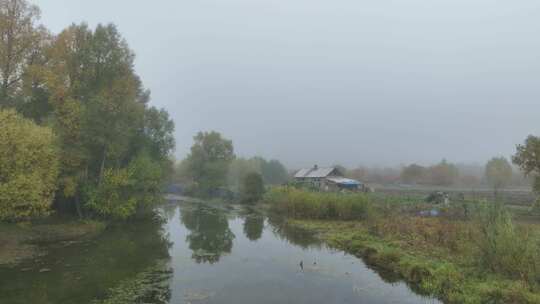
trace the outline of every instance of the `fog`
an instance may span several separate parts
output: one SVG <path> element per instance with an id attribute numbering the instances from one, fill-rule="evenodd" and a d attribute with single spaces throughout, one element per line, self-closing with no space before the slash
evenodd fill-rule
<path id="1" fill-rule="evenodd" d="M 534 0 L 518 1 L 458 0 L 439 1 L 343 0 L 201 0 L 133 1 L 42 0 L 33 2 L 42 8 L 42 23 L 57 32 L 73 22 L 115 23 L 137 55 L 136 69 L 152 93 L 152 103 L 169 111 L 176 124 L 177 157 L 182 158 L 188 153 L 194 134 L 200 130 L 216 130 L 233 140 L 237 154 L 244 156 L 258 155 L 279 159 L 291 167 L 313 165 L 394 165 L 413 162 L 428 164 L 445 158 L 457 162 L 483 162 L 495 155 L 510 156 L 527 135 L 539 133 L 540 93 L 540 2 Z"/>

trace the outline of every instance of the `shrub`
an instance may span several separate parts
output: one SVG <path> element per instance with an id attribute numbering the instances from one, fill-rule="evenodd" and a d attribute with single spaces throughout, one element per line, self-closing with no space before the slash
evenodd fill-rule
<path id="1" fill-rule="evenodd" d="M 55 137 L 49 128 L 39 126 L 19 115 L 13 110 L 0 111 L 0 220 L 17 221 L 47 215 L 55 193 L 58 174 L 58 157 L 57 150 L 54 144 Z"/>
<path id="2" fill-rule="evenodd" d="M 103 176 L 101 183 L 89 191 L 88 201 L 86 205 L 92 211 L 103 217 L 115 219 L 126 219 L 131 217 L 139 211 L 147 210 L 160 200 L 161 184 L 163 177 L 163 171 L 159 163 L 154 161 L 144 153 L 138 156 L 131 162 L 127 168 L 117 169 L 106 169 Z"/>
<path id="3" fill-rule="evenodd" d="M 133 183 L 131 179 L 131 172 L 127 169 L 105 169 L 101 183 L 96 187 L 90 191 L 89 199 L 86 206 L 101 216 L 109 218 L 122 219 L 126 219 L 130 217 L 135 213 L 137 205 L 137 201 L 131 192 Z"/>
<path id="4" fill-rule="evenodd" d="M 339 219 L 344 220 L 367 219 L 371 211 L 371 204 L 368 198 L 365 194 L 346 194 L 330 193 L 310 192 L 290 187 L 277 187 L 272 189 L 265 195 L 264 200 L 272 205 L 273 209 L 278 212 L 283 213 L 296 218 L 323 219 Z"/>
<path id="5" fill-rule="evenodd" d="M 494 203 L 492 204 L 484 204 L 478 212 L 478 224 L 480 233 L 478 241 L 480 260 L 483 266 L 491 271 L 500 273 L 517 279 L 521 279 L 532 285 L 537 283 L 540 278 L 540 270 L 538 250 L 540 249 L 532 232 L 528 229 L 523 228 L 519 229 L 513 223 L 510 214 L 501 203 Z"/>

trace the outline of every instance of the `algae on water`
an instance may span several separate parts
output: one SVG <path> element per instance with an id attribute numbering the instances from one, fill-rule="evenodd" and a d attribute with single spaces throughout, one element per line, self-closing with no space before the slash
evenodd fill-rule
<path id="1" fill-rule="evenodd" d="M 147 303 L 164 304 L 168 303 L 171 297 L 171 290 L 169 285 L 172 274 L 172 270 L 168 265 L 166 261 L 158 261 L 155 265 L 150 267 L 143 271 L 133 278 L 123 281 L 116 287 L 110 289 L 106 299 L 93 301 L 93 304 L 140 304 Z"/>

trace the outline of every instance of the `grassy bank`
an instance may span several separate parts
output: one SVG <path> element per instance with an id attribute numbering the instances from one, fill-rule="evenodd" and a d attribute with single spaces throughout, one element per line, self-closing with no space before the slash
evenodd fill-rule
<path id="1" fill-rule="evenodd" d="M 49 243 L 73 241 L 93 237 L 97 235 L 104 230 L 105 224 L 101 222 L 88 220 L 82 221 L 69 218 L 63 218 L 53 217 L 43 221 L 36 222 L 6 223 L 0 223 L 0 261 L 0 265 L 14 265 L 26 259 L 32 258 L 41 255 L 40 245 Z"/>
<path id="2" fill-rule="evenodd" d="M 275 189 L 265 198 L 271 209 L 288 217 L 290 224 L 317 232 L 320 237 L 332 246 L 362 257 L 367 264 L 406 281 L 418 292 L 439 298 L 446 303 L 540 303 L 540 262 L 537 253 L 539 236 L 535 225 L 514 225 L 505 209 L 481 205 L 465 208 L 470 216 L 463 216 L 463 205 L 441 208 L 439 216 L 417 216 L 425 206 L 406 203 L 404 207 L 394 201 L 387 204 L 379 204 L 381 200 L 372 198 L 368 195 L 343 195 L 306 192 L 294 189 Z M 356 205 L 363 206 L 360 213 L 342 214 L 336 210 L 343 210 Z"/>

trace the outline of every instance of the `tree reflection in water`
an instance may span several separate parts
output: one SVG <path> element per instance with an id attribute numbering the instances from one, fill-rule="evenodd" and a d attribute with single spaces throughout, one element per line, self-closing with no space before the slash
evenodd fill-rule
<path id="1" fill-rule="evenodd" d="M 199 204 L 195 206 L 187 205 L 181 207 L 181 221 L 190 232 L 186 239 L 192 252 L 192 258 L 198 263 L 208 263 L 212 264 L 218 262 L 222 255 L 230 253 L 233 245 L 233 239 L 236 237 L 230 229 L 227 217 L 225 212 L 216 208 L 212 208 Z"/>
<path id="2" fill-rule="evenodd" d="M 264 216 L 260 214 L 255 213 L 245 215 L 244 220 L 243 230 L 246 237 L 251 241 L 255 241 L 261 238 L 263 232 L 264 226 Z"/>
<path id="3" fill-rule="evenodd" d="M 292 244 L 299 246 L 304 249 L 313 248 L 319 248 L 323 247 L 322 242 L 312 233 L 308 231 L 301 229 L 295 227 L 287 224 L 283 217 L 278 216 L 274 215 L 268 215 L 268 222 L 272 228 L 273 233 L 279 238 L 286 240 Z"/>

